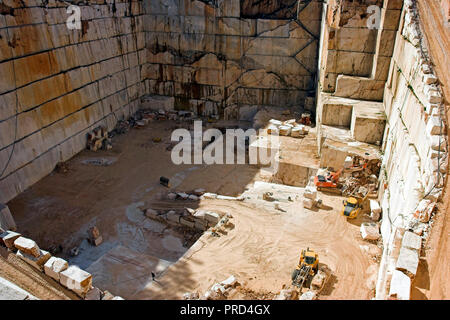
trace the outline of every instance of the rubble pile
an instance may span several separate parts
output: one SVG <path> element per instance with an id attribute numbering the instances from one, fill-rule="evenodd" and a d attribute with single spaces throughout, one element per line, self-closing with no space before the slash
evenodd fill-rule
<path id="1" fill-rule="evenodd" d="M 110 138 L 116 135 L 121 135 L 126 133 L 132 128 L 142 128 L 146 126 L 151 122 L 156 121 L 163 121 L 167 120 L 180 121 L 185 121 L 192 120 L 196 117 L 192 112 L 188 111 L 168 111 L 161 109 L 156 111 L 148 109 L 140 109 L 133 115 L 127 120 L 118 120 L 116 125 L 110 134 Z"/>
<path id="2" fill-rule="evenodd" d="M 223 281 L 218 283 L 215 283 L 210 289 L 206 291 L 203 297 L 204 300 L 221 300 L 226 299 L 232 289 L 233 289 L 240 285 L 236 279 L 235 276 L 231 275 L 230 277 Z"/>
<path id="3" fill-rule="evenodd" d="M 273 300 L 297 300 L 298 298 L 298 293 L 296 290 L 292 289 L 282 289 L 280 292 Z"/>
<path id="4" fill-rule="evenodd" d="M 352 156 L 352 165 L 346 168 L 345 169 L 339 181 L 342 186 L 342 195 L 347 196 L 355 196 L 364 197 L 369 192 L 376 195 L 378 188 L 378 177 L 380 172 L 381 164 L 381 160 L 366 160 L 358 156 Z"/>
<path id="5" fill-rule="evenodd" d="M 106 128 L 102 126 L 96 128 L 87 134 L 87 146 L 88 150 L 97 151 L 101 149 L 108 150 L 112 148 L 112 144 L 108 133 Z"/>
<path id="6" fill-rule="evenodd" d="M 222 215 L 213 211 L 199 210 L 195 210 L 190 208 L 163 210 L 155 210 L 150 208 L 145 210 L 144 215 L 148 218 L 168 224 L 186 228 L 199 232 L 203 232 L 211 228 L 211 232 L 218 235 L 218 231 L 226 235 L 225 229 L 230 227 L 232 225 L 230 219 L 233 217 L 229 214 Z"/>

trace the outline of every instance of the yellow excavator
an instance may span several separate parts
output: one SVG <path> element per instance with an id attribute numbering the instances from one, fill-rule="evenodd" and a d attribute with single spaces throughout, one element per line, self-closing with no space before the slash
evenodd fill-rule
<path id="1" fill-rule="evenodd" d="M 312 280 L 318 271 L 319 263 L 319 259 L 318 255 L 314 250 L 310 250 L 308 247 L 307 250 L 302 250 L 298 266 L 295 269 L 292 274 L 292 284 L 297 287 L 301 289 L 304 287 L 310 287 Z"/>
<path id="2" fill-rule="evenodd" d="M 353 196 L 349 197 L 348 199 L 343 201 L 343 208 L 341 212 L 341 214 L 349 219 L 353 219 L 357 218 L 362 209 L 364 204 L 368 197 L 371 191 L 372 190 L 368 190 L 368 191 L 364 198 Z"/>

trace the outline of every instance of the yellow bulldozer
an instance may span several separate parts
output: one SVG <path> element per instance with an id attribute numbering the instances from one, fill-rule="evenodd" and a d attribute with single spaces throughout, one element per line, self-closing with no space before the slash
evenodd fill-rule
<path id="1" fill-rule="evenodd" d="M 343 201 L 343 208 L 341 212 L 341 214 L 349 219 L 353 219 L 357 218 L 362 209 L 364 204 L 369 196 L 369 195 L 371 191 L 370 188 L 367 193 L 363 198 L 354 196 L 349 197 L 348 199 Z"/>
<path id="2" fill-rule="evenodd" d="M 300 258 L 299 263 L 295 269 L 292 274 L 292 284 L 297 287 L 301 289 L 305 287 L 309 288 L 314 277 L 317 274 L 319 266 L 319 259 L 318 255 L 314 250 L 310 250 L 308 247 L 307 250 L 302 250 Z"/>

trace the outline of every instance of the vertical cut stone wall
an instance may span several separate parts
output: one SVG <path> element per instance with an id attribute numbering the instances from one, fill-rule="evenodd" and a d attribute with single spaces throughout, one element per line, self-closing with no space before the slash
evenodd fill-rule
<path id="1" fill-rule="evenodd" d="M 274 106 L 279 107 L 304 106 L 306 96 L 314 97 L 315 93 L 316 73 L 322 2 L 317 0 L 265 0 L 261 1 L 249 0 L 155 0 L 146 2 L 147 17 L 145 25 L 148 63 L 145 67 L 146 87 L 150 94 L 174 96 L 176 109 L 191 110 L 203 115 L 220 114 L 229 119 L 246 119 L 251 117 L 259 106 Z"/>
<path id="2" fill-rule="evenodd" d="M 0 194 L 0 202 L 5 203 L 52 171 L 58 162 L 67 160 L 86 147 L 86 133 L 99 125 L 105 126 L 111 131 L 117 120 L 126 117 L 137 110 L 139 99 L 145 92 L 141 67 L 145 62 L 145 40 L 142 1 L 130 0 L 105 0 L 89 1 L 89 5 L 76 1 L 65 2 L 37 0 L 22 1 L 4 0 L 0 7 Z M 65 11 L 70 3 L 77 3 L 81 8 L 82 30 L 69 30 L 65 24 L 69 14 Z"/>
<path id="3" fill-rule="evenodd" d="M 377 288 L 377 298 L 382 299 L 387 298 L 390 280 L 396 269 L 396 264 L 399 253 L 401 240 L 406 230 L 410 230 L 426 239 L 431 215 L 422 213 L 424 203 L 430 209 L 441 198 L 448 162 L 446 128 L 440 85 L 432 66 L 419 22 L 415 1 L 406 0 L 403 8 L 401 24 L 398 33 L 388 79 L 385 89 L 383 102 L 388 119 L 383 146 L 384 154 L 381 181 L 381 194 L 383 214 L 381 228 L 384 246 L 383 258 L 381 262 L 379 281 Z M 414 275 L 410 275 L 411 281 L 404 281 L 403 286 L 410 288 Z M 399 289 L 397 283 L 391 283 L 391 292 Z"/>
<path id="4" fill-rule="evenodd" d="M 323 24 L 324 30 L 321 51 L 320 86 L 323 92 L 332 93 L 340 97 L 376 101 L 382 101 L 383 97 L 384 85 L 387 79 L 391 59 L 403 1 L 399 0 L 357 0 L 351 1 L 329 0 L 328 9 Z M 373 8 L 379 8 L 375 12 Z"/>

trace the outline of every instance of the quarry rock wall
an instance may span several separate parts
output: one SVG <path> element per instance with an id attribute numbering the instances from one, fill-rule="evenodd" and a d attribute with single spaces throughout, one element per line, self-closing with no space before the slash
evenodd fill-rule
<path id="1" fill-rule="evenodd" d="M 145 93 L 144 75 L 141 69 L 145 62 L 144 12 L 141 1 L 129 0 L 100 0 L 85 2 L 73 1 L 65 2 L 52 0 L 48 1 L 35 0 L 23 1 L 6 0 L 2 3 L 0 15 L 0 202 L 5 203 L 52 171 L 57 163 L 68 159 L 86 147 L 86 133 L 101 124 L 112 131 L 118 119 L 126 118 L 137 110 L 140 97 Z M 66 24 L 69 14 L 66 9 L 73 3 L 81 7 L 81 29 L 69 30 Z"/>
<path id="2" fill-rule="evenodd" d="M 436 204 L 441 198 L 447 170 L 447 124 L 445 120 L 442 92 L 439 80 L 433 69 L 423 31 L 420 25 L 416 0 L 369 0 L 347 1 L 329 0 L 324 8 L 320 49 L 319 82 L 317 113 L 319 153 L 322 157 L 321 165 L 329 165 L 333 159 L 342 159 L 342 151 L 347 145 L 366 143 L 366 154 L 374 154 L 372 148 L 379 149 L 382 162 L 378 195 L 382 210 L 380 225 L 383 248 L 376 291 L 377 299 L 395 298 L 400 299 L 409 299 L 422 251 L 422 240 L 427 239 Z M 367 140 L 362 133 L 369 130 L 367 124 L 370 119 L 378 132 L 375 139 Z M 340 148 L 329 151 L 328 145 L 332 145 L 333 139 L 340 143 Z M 342 131 L 334 136 L 330 135 L 330 126 Z M 378 23 L 373 27 L 377 13 L 371 6 L 379 7 Z M 359 134 L 355 127 L 355 120 L 360 122 Z M 417 244 L 411 249 L 411 238 Z M 371 108 L 375 113 L 369 115 Z"/>
<path id="3" fill-rule="evenodd" d="M 145 26 L 148 62 L 145 66 L 146 89 L 150 94 L 174 96 L 176 109 L 193 111 L 201 115 L 222 115 L 229 119 L 251 119 L 258 107 L 304 107 L 306 98 L 310 96 L 314 101 L 322 2 L 317 0 L 298 1 L 294 0 L 259 1 L 249 0 L 156 0 L 146 2 L 146 19 Z M 313 109 L 313 103 L 307 102 L 307 107 Z"/>
<path id="4" fill-rule="evenodd" d="M 323 34 L 321 50 L 321 60 L 319 85 L 323 92 L 332 93 L 340 97 L 376 101 L 382 101 L 385 81 L 387 80 L 402 4 L 402 0 L 364 0 L 350 1 L 330 0 L 327 5 L 328 9 L 323 20 Z"/>
<path id="5" fill-rule="evenodd" d="M 398 263 L 402 260 L 404 235 L 409 230 L 426 239 L 429 232 L 429 222 L 437 201 L 441 199 L 448 162 L 447 153 L 446 124 L 439 81 L 433 69 L 419 21 L 416 1 L 406 0 L 402 13 L 402 19 L 398 33 L 388 79 L 385 87 L 384 102 L 385 111 L 388 118 L 383 146 L 384 153 L 381 180 L 384 190 L 381 194 L 383 214 L 381 228 L 383 238 L 384 250 L 377 289 L 377 298 L 384 299 L 391 293 L 399 291 L 398 286 L 411 286 L 415 274 L 408 274 L 407 281 L 398 281 L 396 274 L 399 270 Z M 420 255 L 420 249 L 416 255 L 418 263 Z M 417 269 L 417 263 L 412 263 Z"/>

